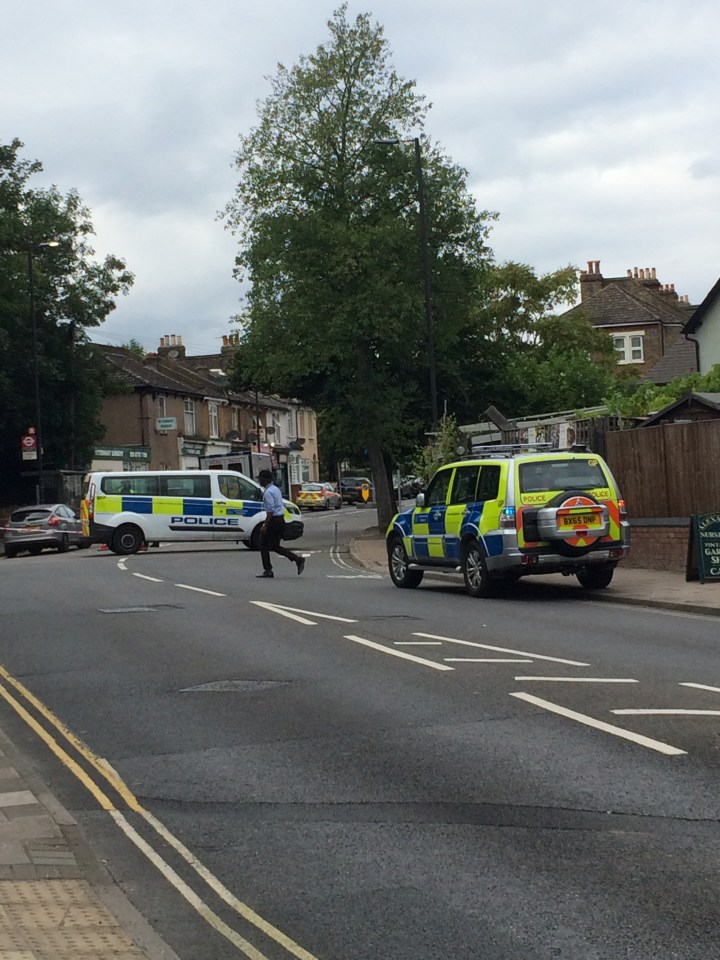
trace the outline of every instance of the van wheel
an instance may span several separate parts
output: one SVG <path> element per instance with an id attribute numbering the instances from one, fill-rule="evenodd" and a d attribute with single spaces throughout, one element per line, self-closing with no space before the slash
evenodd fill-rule
<path id="1" fill-rule="evenodd" d="M 137 527 L 131 524 L 124 524 L 115 531 L 110 542 L 110 549 L 115 553 L 119 555 L 128 555 L 137 553 L 145 541 L 141 530 Z"/>
<path id="2" fill-rule="evenodd" d="M 407 554 L 401 538 L 396 536 L 391 542 L 388 552 L 388 563 L 390 576 L 394 584 L 399 588 L 417 588 L 423 579 L 423 570 L 409 570 L 409 563 Z"/>
<path id="3" fill-rule="evenodd" d="M 462 561 L 462 568 L 466 592 L 471 596 L 477 598 L 487 598 L 493 596 L 497 591 L 497 582 L 493 579 L 488 571 L 483 555 L 477 542 L 472 542 L 466 548 Z"/>
<path id="4" fill-rule="evenodd" d="M 587 567 L 577 572 L 577 578 L 580 584 L 583 588 L 593 590 L 606 588 L 610 583 L 613 577 L 615 567 L 614 563 L 590 567 Z"/>
<path id="5" fill-rule="evenodd" d="M 260 550 L 262 532 L 261 534 L 261 524 L 258 524 L 253 531 L 249 543 L 249 549 L 256 551 Z"/>

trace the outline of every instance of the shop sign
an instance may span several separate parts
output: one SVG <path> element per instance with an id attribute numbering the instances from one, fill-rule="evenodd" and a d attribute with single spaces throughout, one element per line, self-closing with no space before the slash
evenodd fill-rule
<path id="1" fill-rule="evenodd" d="M 686 575 L 686 581 L 698 580 L 702 583 L 720 580 L 720 512 L 691 516 L 690 523 Z"/>

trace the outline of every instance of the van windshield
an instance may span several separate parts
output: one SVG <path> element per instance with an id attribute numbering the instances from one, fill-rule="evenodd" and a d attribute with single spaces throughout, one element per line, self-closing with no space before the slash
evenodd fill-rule
<path id="1" fill-rule="evenodd" d="M 535 462 L 524 462 L 519 465 L 519 479 L 521 493 L 560 491 L 576 489 L 585 490 L 607 487 L 608 481 L 597 457 L 588 459 L 546 460 Z"/>

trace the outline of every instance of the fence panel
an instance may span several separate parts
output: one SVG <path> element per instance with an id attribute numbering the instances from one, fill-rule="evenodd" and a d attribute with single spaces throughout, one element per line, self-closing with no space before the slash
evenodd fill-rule
<path id="1" fill-rule="evenodd" d="M 606 458 L 619 484 L 631 518 L 674 517 L 687 517 L 692 514 L 720 510 L 720 419 L 665 425 L 606 433 Z"/>

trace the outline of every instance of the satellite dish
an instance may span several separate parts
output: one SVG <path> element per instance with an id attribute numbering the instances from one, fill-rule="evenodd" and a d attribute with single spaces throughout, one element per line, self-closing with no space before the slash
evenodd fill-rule
<path id="1" fill-rule="evenodd" d="M 463 454 L 467 451 L 464 445 L 461 444 L 456 447 L 456 452 L 459 456 Z"/>

